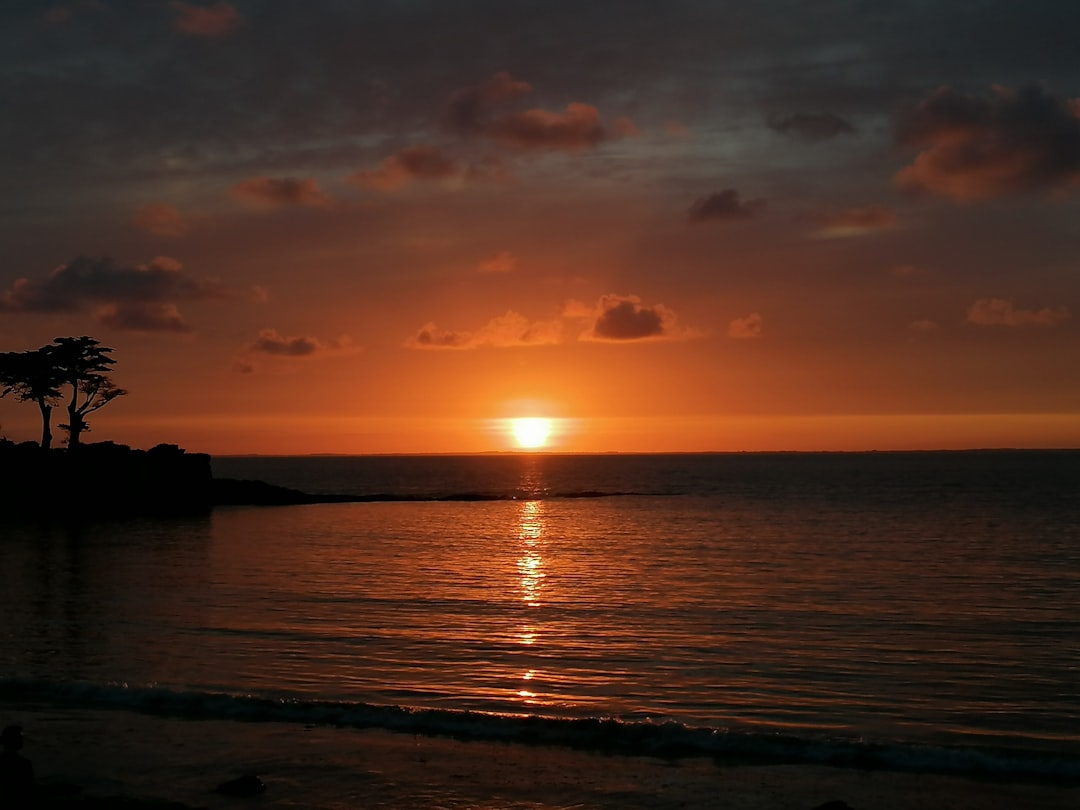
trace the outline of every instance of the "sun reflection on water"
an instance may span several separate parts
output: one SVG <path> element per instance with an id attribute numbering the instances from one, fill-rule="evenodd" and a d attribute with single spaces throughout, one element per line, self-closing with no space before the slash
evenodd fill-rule
<path id="1" fill-rule="evenodd" d="M 531 610 L 541 607 L 546 575 L 544 558 L 542 553 L 546 538 L 546 523 L 543 501 L 532 500 L 521 503 L 518 522 L 519 555 L 517 561 L 520 594 L 523 605 Z M 537 644 L 540 636 L 540 627 L 535 621 L 523 622 L 518 633 L 519 643 L 527 647 Z M 518 687 L 516 695 L 526 703 L 540 702 L 538 693 L 531 689 Z M 537 673 L 534 669 L 529 669 L 520 677 L 523 682 L 530 682 Z M 531 682 L 521 686 L 534 686 Z"/>
<path id="2" fill-rule="evenodd" d="M 521 548 L 517 563 L 522 601 L 530 608 L 540 607 L 543 587 L 546 576 L 543 556 L 541 552 L 544 540 L 545 521 L 542 501 L 529 501 L 522 503 L 519 518 L 519 537 Z"/>

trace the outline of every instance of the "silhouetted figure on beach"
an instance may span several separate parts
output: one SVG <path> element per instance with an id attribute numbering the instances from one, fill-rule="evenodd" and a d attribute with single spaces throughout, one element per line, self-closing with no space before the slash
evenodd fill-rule
<path id="1" fill-rule="evenodd" d="M 33 767 L 30 761 L 19 753 L 23 746 L 22 727 L 15 725 L 11 725 L 4 728 L 0 736 L 2 747 L 0 754 L 0 807 L 21 810 L 32 806 L 35 782 Z"/>

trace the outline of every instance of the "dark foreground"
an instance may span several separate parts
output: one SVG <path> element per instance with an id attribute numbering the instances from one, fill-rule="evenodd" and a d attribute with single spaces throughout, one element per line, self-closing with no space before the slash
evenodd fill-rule
<path id="1" fill-rule="evenodd" d="M 674 759 L 609 755 L 552 747 L 493 742 L 463 742 L 448 738 L 292 724 L 178 720 L 111 710 L 32 709 L 0 705 L 0 711 L 26 728 L 26 754 L 34 763 L 46 808 L 104 808 L 170 810 L 252 807 L 316 810 L 438 808 L 445 810 L 698 810 L 729 807 L 744 810 L 810 810 L 824 806 L 832 810 L 1006 810 L 1071 810 L 1080 805 L 1078 787 L 974 780 L 962 777 L 807 765 L 757 765 L 704 758 Z M 254 797 L 229 796 L 216 791 L 218 785 L 246 773 L 259 775 L 266 791 Z M 82 785 L 81 794 L 64 785 Z"/>

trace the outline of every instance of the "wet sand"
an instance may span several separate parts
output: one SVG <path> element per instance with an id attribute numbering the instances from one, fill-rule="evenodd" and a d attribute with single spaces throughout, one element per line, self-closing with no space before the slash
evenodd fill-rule
<path id="1" fill-rule="evenodd" d="M 614 756 L 556 748 L 423 737 L 379 731 L 220 721 L 182 721 L 115 711 L 89 711 L 40 707 L 30 710 L 0 704 L 3 721 L 23 724 L 26 740 L 25 755 L 33 761 L 42 794 L 54 797 L 46 807 L 110 806 L 81 800 L 71 804 L 75 785 L 84 797 L 119 797 L 142 800 L 137 804 L 113 802 L 112 806 L 161 808 L 164 801 L 211 810 L 241 806 L 325 810 L 352 808 L 484 808 L 665 810 L 703 808 L 739 810 L 809 810 L 829 801 L 842 801 L 855 810 L 1015 810 L 1019 808 L 1070 810 L 1080 805 L 1080 787 L 971 780 L 957 776 L 879 772 L 817 766 L 731 764 L 708 759 L 664 760 L 659 758 Z M 257 774 L 267 790 L 252 800 L 215 794 L 215 786 L 245 773 Z"/>

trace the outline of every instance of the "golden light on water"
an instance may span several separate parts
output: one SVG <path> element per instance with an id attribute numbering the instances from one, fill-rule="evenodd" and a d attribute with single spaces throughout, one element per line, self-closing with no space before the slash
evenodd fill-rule
<path id="1" fill-rule="evenodd" d="M 522 502 L 518 518 L 518 537 L 520 548 L 517 564 L 521 601 L 529 608 L 539 608 L 546 575 L 544 559 L 541 552 L 545 539 L 546 524 L 542 501 L 533 500 Z M 536 644 L 539 637 L 539 627 L 531 622 L 522 625 L 517 638 L 522 645 L 529 646 Z M 525 688 L 519 688 L 516 695 L 526 703 L 537 703 L 539 697 L 538 692 Z M 531 681 L 536 673 L 531 668 L 522 675 L 522 680 Z"/>
<path id="2" fill-rule="evenodd" d="M 517 562 L 522 596 L 522 600 L 528 607 L 539 607 L 545 577 L 544 562 L 541 552 L 544 530 L 543 501 L 527 501 L 522 504 L 519 519 L 519 539 L 522 545 L 521 552 Z"/>
<path id="3" fill-rule="evenodd" d="M 517 693 L 519 697 L 524 698 L 526 703 L 536 703 L 540 701 L 533 700 L 538 697 L 538 694 L 528 689 L 522 688 Z M 522 680 L 529 681 L 535 676 L 535 670 L 530 669 L 522 675 Z"/>

